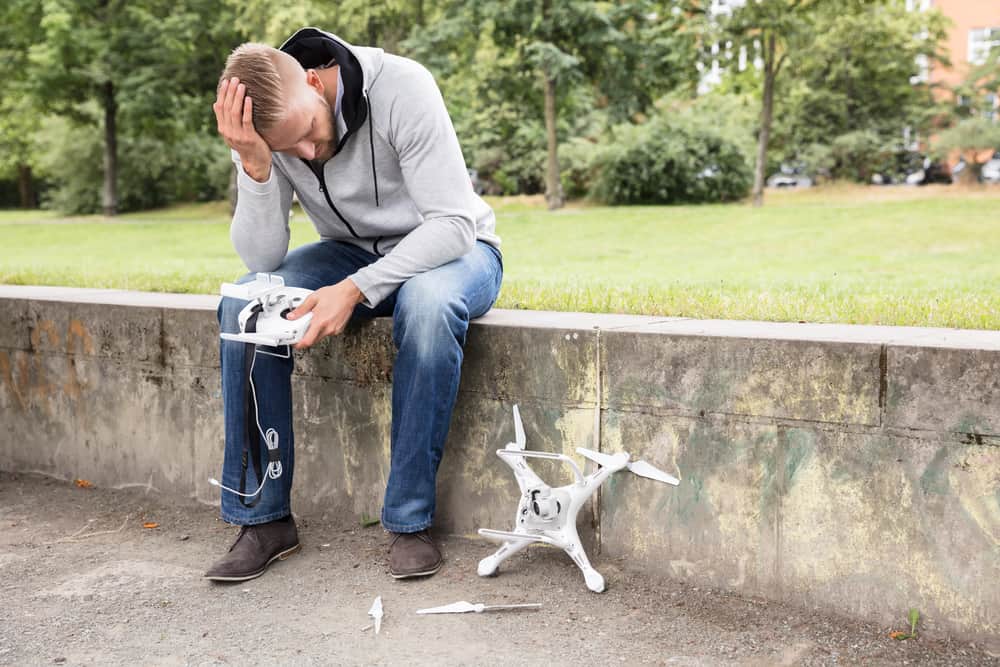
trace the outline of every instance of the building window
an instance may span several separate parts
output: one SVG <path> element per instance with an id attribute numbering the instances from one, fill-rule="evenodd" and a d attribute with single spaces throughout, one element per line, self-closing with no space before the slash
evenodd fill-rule
<path id="1" fill-rule="evenodd" d="M 985 63 L 990 50 L 995 47 L 1000 47 L 1000 27 L 986 28 L 973 29 L 969 31 L 968 50 L 968 62 L 977 65 Z"/>

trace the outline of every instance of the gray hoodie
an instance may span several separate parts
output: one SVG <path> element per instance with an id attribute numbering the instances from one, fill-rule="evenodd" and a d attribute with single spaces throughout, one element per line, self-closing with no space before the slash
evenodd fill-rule
<path id="1" fill-rule="evenodd" d="M 380 49 L 352 46 L 335 36 L 315 28 L 302 28 L 280 47 L 307 68 L 318 68 L 336 59 L 344 86 L 341 108 L 348 132 L 339 139 L 337 153 L 320 168 L 290 153 L 273 152 L 270 178 L 262 184 L 247 176 L 234 150 L 233 158 L 237 166 L 238 201 L 230 232 L 233 245 L 251 272 L 277 270 L 287 253 L 289 242 L 288 221 L 293 190 L 321 238 L 349 242 L 379 256 L 378 260 L 349 276 L 362 292 L 367 306 L 374 307 L 410 277 L 450 262 L 470 251 L 478 239 L 499 248 L 493 210 L 473 191 L 459 143 L 439 90 L 430 72 L 412 60 L 385 53 Z"/>

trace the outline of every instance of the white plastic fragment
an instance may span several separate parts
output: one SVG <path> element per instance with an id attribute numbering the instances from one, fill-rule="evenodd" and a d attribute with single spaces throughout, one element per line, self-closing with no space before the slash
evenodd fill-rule
<path id="1" fill-rule="evenodd" d="M 430 614 L 459 613 L 493 611 L 523 609 L 529 609 L 536 610 L 541 608 L 541 603 L 532 603 L 501 605 L 486 605 L 483 603 L 472 603 L 465 601 L 460 601 L 451 604 L 418 610 L 416 613 L 421 615 Z"/>
<path id="2" fill-rule="evenodd" d="M 381 596 L 377 596 L 374 601 L 368 613 L 368 615 L 372 617 L 374 621 L 374 626 L 375 634 L 378 635 L 380 631 L 381 622 L 383 617 L 383 608 Z"/>

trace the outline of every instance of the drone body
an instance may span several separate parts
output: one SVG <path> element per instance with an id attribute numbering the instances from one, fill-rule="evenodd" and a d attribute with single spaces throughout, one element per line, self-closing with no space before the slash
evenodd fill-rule
<path id="1" fill-rule="evenodd" d="M 585 477 L 571 458 L 562 454 L 525 450 L 525 437 L 517 406 L 513 407 L 515 424 L 515 441 L 496 453 L 512 469 L 521 492 L 513 531 L 479 529 L 479 535 L 504 543 L 495 553 L 481 560 L 478 567 L 479 576 L 491 576 L 497 573 L 500 563 L 533 543 L 540 542 L 561 548 L 570 556 L 583 573 L 587 587 L 594 592 L 605 591 L 604 577 L 591 566 L 575 526 L 580 508 L 610 475 L 626 468 L 639 475 L 675 485 L 680 481 L 642 461 L 630 463 L 630 454 L 622 452 L 612 456 L 582 448 L 576 451 L 601 466 L 594 472 Z M 545 483 L 528 465 L 527 458 L 537 458 L 565 461 L 573 470 L 575 481 L 567 485 L 553 488 Z"/>

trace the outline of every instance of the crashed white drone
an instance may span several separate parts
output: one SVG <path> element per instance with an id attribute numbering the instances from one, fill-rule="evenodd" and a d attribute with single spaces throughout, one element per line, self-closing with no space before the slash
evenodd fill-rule
<path id="1" fill-rule="evenodd" d="M 680 480 L 643 461 L 630 462 L 630 454 L 623 452 L 611 455 L 578 447 L 576 451 L 600 466 L 594 473 L 584 476 L 574 461 L 566 455 L 525 449 L 526 437 L 516 404 L 513 409 L 515 425 L 515 442 L 507 444 L 505 448 L 497 451 L 498 455 L 513 471 L 521 493 L 513 531 L 480 529 L 478 534 L 504 544 L 493 554 L 481 560 L 478 566 L 479 576 L 491 576 L 496 574 L 501 562 L 536 542 L 546 543 L 563 549 L 581 569 L 588 588 L 596 593 L 605 590 L 605 579 L 591 565 L 583 548 L 576 527 L 576 520 L 580 508 L 610 475 L 626 468 L 640 476 L 677 486 Z M 552 488 L 533 472 L 526 462 L 526 457 L 565 461 L 573 470 L 575 482 L 561 487 Z"/>

